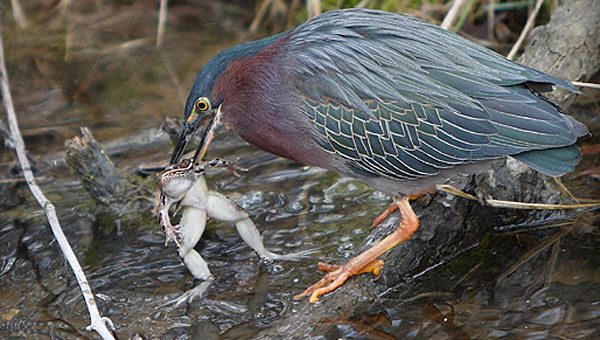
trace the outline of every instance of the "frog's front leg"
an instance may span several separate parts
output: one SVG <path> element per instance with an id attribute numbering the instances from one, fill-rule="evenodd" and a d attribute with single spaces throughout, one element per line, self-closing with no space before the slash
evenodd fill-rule
<path id="1" fill-rule="evenodd" d="M 226 168 L 237 177 L 240 177 L 240 172 L 246 172 L 249 170 L 246 168 L 240 167 L 236 165 L 233 161 L 222 159 L 217 158 L 207 161 L 203 161 L 196 163 L 194 169 L 197 174 L 202 174 L 205 172 L 207 167 Z"/>
<path id="2" fill-rule="evenodd" d="M 265 248 L 262 238 L 258 230 L 246 212 L 233 201 L 220 193 L 209 191 L 207 202 L 207 212 L 209 217 L 228 222 L 234 222 L 237 230 L 244 242 L 254 250 L 261 258 L 269 260 L 296 260 L 300 258 L 305 257 L 313 253 L 313 251 L 305 251 L 291 254 L 283 255 L 271 252 Z"/>
<path id="3" fill-rule="evenodd" d="M 160 196 L 160 202 L 157 212 L 158 217 L 161 228 L 165 234 L 165 246 L 167 246 L 172 242 L 176 244 L 179 247 L 180 244 L 178 239 L 179 229 L 179 225 L 172 225 L 169 214 L 169 210 L 171 205 L 177 201 L 161 193 Z"/>

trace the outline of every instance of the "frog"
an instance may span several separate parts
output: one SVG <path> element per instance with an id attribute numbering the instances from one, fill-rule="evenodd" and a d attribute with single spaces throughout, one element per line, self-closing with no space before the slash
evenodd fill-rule
<path id="1" fill-rule="evenodd" d="M 265 247 L 260 233 L 247 212 L 234 201 L 222 194 L 208 189 L 204 174 L 208 168 L 217 167 L 225 167 L 239 177 L 239 171 L 248 171 L 238 167 L 231 161 L 220 159 L 215 159 L 207 161 L 193 161 L 189 159 L 185 159 L 178 163 L 170 166 L 156 175 L 156 179 L 161 192 L 157 215 L 166 236 L 166 244 L 175 243 L 180 257 L 187 268 L 196 279 L 205 280 L 212 280 L 212 275 L 207 264 L 194 247 L 203 234 L 208 218 L 233 223 L 243 241 L 263 260 L 270 262 L 277 260 L 297 260 L 312 254 L 312 250 L 302 251 L 289 254 L 280 254 L 269 251 Z M 178 225 L 172 225 L 170 220 L 169 211 L 170 207 L 178 201 L 182 216 Z"/>

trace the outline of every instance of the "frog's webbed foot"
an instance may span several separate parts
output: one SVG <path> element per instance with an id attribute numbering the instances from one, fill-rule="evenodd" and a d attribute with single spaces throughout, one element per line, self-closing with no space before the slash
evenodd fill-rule
<path id="1" fill-rule="evenodd" d="M 232 162 L 231 163 L 227 168 L 234 176 L 238 177 L 242 176 L 240 174 L 240 172 L 247 172 L 250 170 L 247 168 L 239 167 Z"/>
<path id="2" fill-rule="evenodd" d="M 206 292 L 214 280 L 211 276 L 210 278 L 202 282 L 195 287 L 170 300 L 166 302 L 160 306 L 161 308 L 167 306 L 173 305 L 174 309 L 186 303 L 191 303 L 194 299 L 202 297 Z"/>
<path id="3" fill-rule="evenodd" d="M 299 261 L 303 259 L 309 258 L 317 252 L 318 248 L 314 248 L 293 253 L 284 254 L 280 254 L 269 251 L 267 251 L 261 254 L 258 254 L 261 259 L 268 262 L 271 262 L 275 260 L 280 261 Z"/>
<path id="4" fill-rule="evenodd" d="M 163 230 L 165 234 L 165 246 L 167 246 L 171 243 L 174 243 L 179 249 L 180 245 L 180 236 L 179 225 L 171 225 L 169 222 L 169 225 L 163 226 Z"/>

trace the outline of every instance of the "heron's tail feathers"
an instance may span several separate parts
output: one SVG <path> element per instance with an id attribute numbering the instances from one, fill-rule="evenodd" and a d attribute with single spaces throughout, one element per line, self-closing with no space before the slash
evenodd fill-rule
<path id="1" fill-rule="evenodd" d="M 529 151 L 515 155 L 512 155 L 512 157 L 524 163 L 535 170 L 550 176 L 557 177 L 561 176 L 574 170 L 581 160 L 581 154 L 576 144 L 568 146 L 550 149 Z"/>

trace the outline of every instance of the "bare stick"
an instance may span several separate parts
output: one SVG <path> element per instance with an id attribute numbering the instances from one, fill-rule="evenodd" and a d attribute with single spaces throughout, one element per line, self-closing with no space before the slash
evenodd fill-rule
<path id="1" fill-rule="evenodd" d="M 249 28 L 250 33 L 255 33 L 257 32 L 259 27 L 269 8 L 271 6 L 272 0 L 263 0 L 260 5 L 256 15 L 254 19 Z"/>
<path id="2" fill-rule="evenodd" d="M 575 86 L 586 88 L 596 89 L 600 90 L 600 84 L 595 83 L 591 83 L 583 82 L 572 81 L 571 83 Z"/>
<path id="3" fill-rule="evenodd" d="M 458 15 L 459 11 L 466 1 L 467 0 L 454 0 L 454 1 L 451 7 L 443 21 L 441 25 L 440 26 L 445 29 L 450 29 L 455 20 Z"/>
<path id="4" fill-rule="evenodd" d="M 320 1 L 318 0 L 307 0 L 307 7 L 308 17 L 311 18 L 320 15 L 321 11 Z"/>
<path id="5" fill-rule="evenodd" d="M 71 0 L 61 0 L 58 6 L 59 6 L 61 15 L 64 17 L 66 29 L 65 38 L 65 43 L 64 62 L 71 62 L 71 52 L 74 39 L 74 24 L 73 20 L 70 15 Z"/>
<path id="6" fill-rule="evenodd" d="M 367 6 L 369 4 L 370 0 L 361 0 L 355 7 L 359 8 L 363 8 Z"/>
<path id="7" fill-rule="evenodd" d="M 8 129 L 2 120 L 0 118 L 0 134 L 4 140 L 5 146 L 11 149 L 14 149 L 14 144 L 10 135 L 10 133 Z"/>
<path id="8" fill-rule="evenodd" d="M 11 5 L 15 21 L 21 29 L 26 29 L 28 25 L 28 22 L 21 6 L 19 0 L 11 0 Z"/>
<path id="9" fill-rule="evenodd" d="M 513 60 L 528 34 L 533 27 L 536 18 L 542 5 L 544 0 L 537 0 L 536 5 L 528 19 L 526 23 L 515 44 L 510 51 L 507 56 L 508 59 Z"/>
<path id="10" fill-rule="evenodd" d="M 600 202 L 569 204 L 556 204 L 534 203 L 519 202 L 502 200 L 488 199 L 481 199 L 465 192 L 451 185 L 439 185 L 435 187 L 440 191 L 467 199 L 481 202 L 491 207 L 516 209 L 539 210 L 560 210 L 575 209 L 594 208 L 600 206 Z"/>
<path id="11" fill-rule="evenodd" d="M 496 40 L 494 39 L 495 17 L 495 0 L 488 0 L 487 17 L 487 26 L 488 40 Z"/>
<path id="12" fill-rule="evenodd" d="M 159 19 L 157 31 L 156 47 L 161 47 L 163 43 L 166 28 L 167 14 L 167 4 L 168 0 L 161 0 L 160 3 L 159 15 Z"/>
<path id="13" fill-rule="evenodd" d="M 64 255 L 72 269 L 77 279 L 89 312 L 91 320 L 91 325 L 86 328 L 89 331 L 94 330 L 104 339 L 114 339 L 111 331 L 107 328 L 107 324 L 114 330 L 114 326 L 109 319 L 100 315 L 93 294 L 82 269 L 62 230 L 53 204 L 47 200 L 45 196 L 35 181 L 26 152 L 24 142 L 18 126 L 18 122 L 15 111 L 10 91 L 4 56 L 2 33 L 2 29 L 0 25 L 0 83 L 1 91 L 4 107 L 8 117 L 8 124 L 14 145 L 18 160 L 21 166 L 22 171 L 30 190 L 38 203 L 42 208 L 46 215 L 52 231 Z"/>

